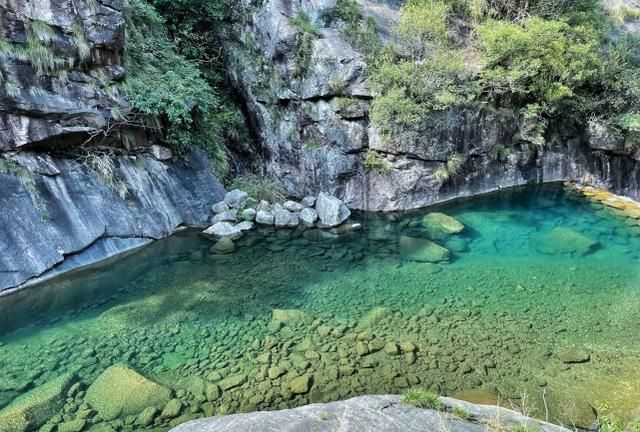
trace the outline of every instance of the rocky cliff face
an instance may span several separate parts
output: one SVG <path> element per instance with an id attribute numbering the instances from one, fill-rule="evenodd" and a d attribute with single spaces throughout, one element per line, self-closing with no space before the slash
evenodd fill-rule
<path id="1" fill-rule="evenodd" d="M 29 148 L 36 146 L 68 146 L 86 141 L 87 134 L 103 127 L 114 117 L 116 111 L 126 106 L 126 102 L 120 98 L 113 84 L 123 78 L 122 55 L 124 36 L 123 0 L 0 0 L 0 151 Z"/>
<path id="2" fill-rule="evenodd" d="M 0 248 L 0 292 L 45 279 L 69 270 L 96 262 L 171 234 L 182 225 L 206 226 L 212 204 L 224 198 L 224 188 L 211 172 L 211 164 L 204 154 L 195 151 L 182 162 L 161 162 L 147 156 L 115 158 L 113 173 L 122 185 L 116 189 L 83 162 L 32 153 L 20 153 L 3 162 L 0 171 Z M 122 196 L 126 187 L 126 196 Z"/>
<path id="3" fill-rule="evenodd" d="M 370 123 L 368 112 L 371 101 L 375 96 L 367 86 L 367 62 L 349 41 L 339 23 L 327 25 L 321 17 L 336 4 L 335 0 L 309 1 L 267 0 L 248 17 L 239 39 L 227 42 L 232 76 L 244 97 L 260 142 L 268 174 L 282 181 L 288 192 L 297 197 L 325 190 L 343 199 L 352 208 L 375 210 L 395 210 L 419 207 L 458 196 L 474 194 L 526 183 L 571 180 L 596 184 L 636 198 L 640 197 L 640 154 L 631 154 L 595 124 L 586 131 L 563 131 L 560 124 L 544 149 L 533 151 L 526 148 L 504 157 L 497 157 L 494 150 L 500 145 L 510 145 L 519 128 L 520 119 L 514 110 L 486 107 L 468 111 L 452 110 L 440 112 L 427 127 L 424 135 L 405 140 L 400 144 L 387 142 Z M 290 21 L 301 13 L 306 14 L 321 34 L 312 41 L 310 67 L 303 77 L 296 73 L 296 47 L 300 31 Z M 375 18 L 379 37 L 388 40 L 401 0 L 359 1 L 363 15 Z M 454 154 L 465 155 L 461 173 L 449 179 L 442 179 L 436 174 Z M 382 170 L 365 163 L 369 155 Z"/>

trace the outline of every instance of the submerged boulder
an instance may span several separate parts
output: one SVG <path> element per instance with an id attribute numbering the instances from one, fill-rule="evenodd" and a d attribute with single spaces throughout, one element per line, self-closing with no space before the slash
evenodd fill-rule
<path id="1" fill-rule="evenodd" d="M 8 406 L 0 411 L 0 430 L 3 432 L 23 432 L 36 430 L 44 424 L 62 408 L 66 400 L 66 395 L 68 390 L 71 386 L 74 379 L 74 374 L 65 374 L 34 389 L 16 399 Z"/>
<path id="2" fill-rule="evenodd" d="M 203 234 L 215 237 L 216 238 L 228 238 L 232 240 L 236 239 L 242 236 L 242 232 L 232 224 L 228 222 L 217 222 L 205 230 Z"/>
<path id="3" fill-rule="evenodd" d="M 289 310 L 281 309 L 274 309 L 272 312 L 272 322 L 289 323 L 295 323 L 307 320 L 307 315 L 304 311 L 296 309 L 287 309 Z"/>
<path id="4" fill-rule="evenodd" d="M 222 238 L 215 243 L 210 249 L 211 252 L 219 254 L 227 254 L 231 253 L 235 251 L 235 245 L 230 238 Z"/>
<path id="5" fill-rule="evenodd" d="M 172 390 L 162 385 L 148 379 L 132 369 L 124 365 L 115 365 L 106 369 L 87 389 L 85 400 L 106 420 L 112 420 L 122 415 L 138 415 L 150 406 L 162 410 L 172 398 Z"/>
<path id="6" fill-rule="evenodd" d="M 449 260 L 451 251 L 429 240 L 425 239 L 406 236 L 400 236 L 399 249 L 401 258 L 408 261 L 427 262 L 435 263 Z"/>
<path id="7" fill-rule="evenodd" d="M 583 256 L 589 254 L 598 246 L 598 242 L 569 228 L 560 226 L 554 228 L 540 237 L 537 243 L 537 248 L 540 252 L 548 254 L 571 254 L 579 256 Z"/>
<path id="8" fill-rule="evenodd" d="M 464 230 L 464 225 L 456 219 L 443 213 L 434 212 L 428 214 L 422 219 L 422 224 L 431 238 L 438 239 L 443 239 L 453 234 L 458 234 Z"/>
<path id="9" fill-rule="evenodd" d="M 322 192 L 319 195 L 316 201 L 316 209 L 320 222 L 323 227 L 334 227 L 339 225 L 349 218 L 351 213 L 347 206 L 339 199 Z"/>

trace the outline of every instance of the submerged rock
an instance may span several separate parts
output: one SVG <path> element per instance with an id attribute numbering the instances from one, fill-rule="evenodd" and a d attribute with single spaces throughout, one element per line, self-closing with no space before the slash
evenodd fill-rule
<path id="1" fill-rule="evenodd" d="M 232 240 L 236 239 L 242 236 L 242 232 L 232 224 L 228 222 L 219 222 L 214 224 L 210 227 L 203 231 L 203 234 L 213 236 L 217 238 L 228 238 Z"/>
<path id="2" fill-rule="evenodd" d="M 558 358 L 564 363 L 568 364 L 581 363 L 585 363 L 590 361 L 590 354 L 585 350 L 581 348 L 573 346 L 565 350 L 558 353 Z"/>
<path id="3" fill-rule="evenodd" d="M 303 311 L 295 309 L 283 310 L 285 309 L 274 309 L 272 312 L 272 322 L 289 323 L 294 323 L 304 321 L 308 319 L 307 314 Z"/>
<path id="4" fill-rule="evenodd" d="M 583 256 L 589 254 L 598 246 L 598 242 L 567 227 L 558 226 L 554 228 L 550 231 L 540 237 L 537 243 L 537 247 L 540 252 L 548 254 L 572 254 L 578 256 Z"/>
<path id="5" fill-rule="evenodd" d="M 430 213 L 425 216 L 422 221 L 422 225 L 431 239 L 436 240 L 447 240 L 451 235 L 461 233 L 465 228 L 463 224 L 456 219 L 445 214 L 435 212 L 437 213 Z"/>
<path id="6" fill-rule="evenodd" d="M 226 254 L 231 253 L 235 251 L 235 245 L 233 241 L 229 238 L 222 238 L 215 243 L 210 249 L 211 252 L 221 254 Z"/>
<path id="7" fill-rule="evenodd" d="M 25 432 L 37 429 L 44 424 L 62 408 L 66 400 L 66 395 L 74 379 L 74 374 L 65 374 L 34 389 L 16 399 L 8 406 L 0 411 L 0 431 L 5 432 Z"/>
<path id="8" fill-rule="evenodd" d="M 289 382 L 289 386 L 292 394 L 304 394 L 309 392 L 311 388 L 312 384 L 312 376 L 308 374 L 301 375 L 302 376 L 295 378 Z"/>
<path id="9" fill-rule="evenodd" d="M 137 415 L 143 412 L 148 407 L 163 409 L 171 399 L 173 393 L 169 388 L 148 379 L 125 365 L 115 365 L 106 369 L 87 389 L 85 400 L 106 420 L 111 420 L 123 415 Z"/>
<path id="10" fill-rule="evenodd" d="M 321 223 L 323 227 L 334 227 L 339 225 L 348 219 L 351 213 L 345 204 L 339 199 L 322 192 L 319 195 L 316 201 L 316 210 Z"/>
<path id="11" fill-rule="evenodd" d="M 450 256 L 449 250 L 427 239 L 417 238 L 406 236 L 400 236 L 399 249 L 401 258 L 405 260 L 421 262 L 428 262 L 435 263 L 449 260 Z"/>

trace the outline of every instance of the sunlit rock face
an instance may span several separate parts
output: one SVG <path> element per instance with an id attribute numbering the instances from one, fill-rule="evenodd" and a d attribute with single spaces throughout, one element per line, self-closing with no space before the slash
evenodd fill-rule
<path id="1" fill-rule="evenodd" d="M 114 111 L 126 107 L 126 103 L 119 95 L 113 85 L 124 77 L 122 58 L 124 31 L 123 0 L 35 0 L 26 2 L 21 0 L 0 0 L 0 40 L 2 44 L 0 55 L 0 72 L 3 78 L 0 88 L 0 152 L 36 146 L 67 146 L 80 143 L 87 139 L 87 133 L 104 126 L 112 117 Z"/>
<path id="2" fill-rule="evenodd" d="M 640 196 L 639 156 L 621 150 L 619 143 L 611 141 L 608 131 L 592 127 L 587 131 L 576 131 L 561 125 L 551 125 L 547 145 L 541 150 L 515 146 L 515 154 L 496 159 L 495 150 L 497 145 L 512 146 L 521 122 L 517 109 L 505 107 L 499 109 L 449 110 L 436 113 L 420 134 L 394 143 L 383 138 L 369 120 L 370 103 L 376 96 L 367 85 L 367 60 L 344 34 L 339 24 L 326 24 L 322 14 L 337 3 L 333 0 L 292 2 L 284 0 L 268 0 L 252 10 L 239 34 L 228 40 L 226 46 L 229 53 L 229 71 L 247 106 L 268 173 L 282 182 L 288 191 L 297 198 L 326 191 L 344 200 L 350 208 L 376 210 L 396 210 L 419 207 L 461 195 L 471 195 L 520 184 L 566 180 L 575 180 L 599 185 L 636 198 Z M 302 76 L 297 75 L 295 55 L 298 29 L 290 21 L 300 13 L 305 13 L 321 34 L 313 40 L 309 70 Z M 401 1 L 378 0 L 359 2 L 363 15 L 376 19 L 378 35 L 384 40 L 391 40 Z M 436 175 L 454 155 L 463 155 L 464 161 L 460 173 L 446 180 Z M 370 150 L 374 152 L 385 170 L 367 169 L 365 161 Z"/>

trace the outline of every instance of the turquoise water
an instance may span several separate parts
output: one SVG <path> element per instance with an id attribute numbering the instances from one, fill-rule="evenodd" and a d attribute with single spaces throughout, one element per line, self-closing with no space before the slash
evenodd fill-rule
<path id="1" fill-rule="evenodd" d="M 364 225 L 360 230 L 341 235 L 316 231 L 259 231 L 240 240 L 234 254 L 218 255 L 208 252 L 213 243 L 192 232 L 184 232 L 117 261 L 0 299 L 0 408 L 71 371 L 79 385 L 46 415 L 50 425 L 85 417 L 84 431 L 94 425 L 120 431 L 169 430 L 172 425 L 204 415 L 289 407 L 371 393 L 399 393 L 412 386 L 477 402 L 518 406 L 529 413 L 562 424 L 588 426 L 593 420 L 592 408 L 607 403 L 615 414 L 625 419 L 640 414 L 640 227 L 637 221 L 616 216 L 559 185 L 512 190 L 403 214 L 361 214 L 354 217 Z M 155 413 L 149 426 L 141 426 L 132 410 L 107 421 L 84 392 L 107 367 L 120 363 L 171 389 L 182 405 L 177 415 Z M 430 238 L 451 251 L 449 262 L 431 263 L 411 261 L 400 246 L 402 237 Z M 466 226 L 463 232 L 446 236 L 425 229 L 421 218 L 435 210 L 456 218 Z"/>

